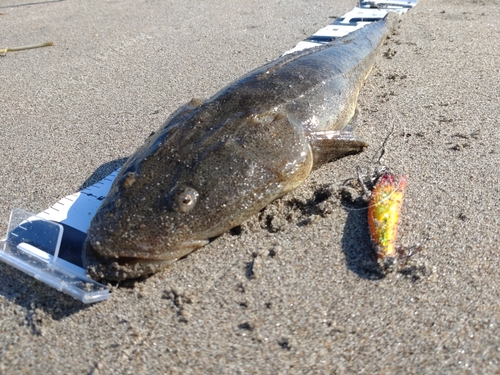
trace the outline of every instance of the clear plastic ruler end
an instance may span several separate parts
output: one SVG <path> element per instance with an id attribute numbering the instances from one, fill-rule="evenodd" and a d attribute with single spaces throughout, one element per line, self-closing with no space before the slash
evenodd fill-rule
<path id="1" fill-rule="evenodd" d="M 109 288 L 89 278 L 83 268 L 60 257 L 60 253 L 64 230 L 64 226 L 58 223 L 46 220 L 38 216 L 23 210 L 16 208 L 12 210 L 6 238 L 0 241 L 0 260 L 16 268 L 40 281 L 85 303 L 93 303 L 109 299 Z"/>
<path id="2" fill-rule="evenodd" d="M 85 240 L 90 223 L 97 210 L 108 193 L 119 170 L 118 169 L 97 183 L 76 193 L 66 196 L 51 207 L 38 214 L 34 214 L 17 208 L 12 210 L 8 228 L 6 238 L 0 241 L 0 260 L 62 292 L 68 294 L 84 303 L 93 303 L 108 299 L 110 295 L 109 288 L 89 278 L 83 266 L 82 257 L 83 244 Z"/>

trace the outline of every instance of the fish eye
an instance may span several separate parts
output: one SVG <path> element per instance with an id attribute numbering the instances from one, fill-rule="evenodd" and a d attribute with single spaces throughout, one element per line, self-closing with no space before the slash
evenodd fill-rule
<path id="1" fill-rule="evenodd" d="M 196 204 L 199 195 L 197 191 L 191 188 L 187 188 L 177 193 L 174 199 L 174 210 L 186 213 L 192 210 Z"/>

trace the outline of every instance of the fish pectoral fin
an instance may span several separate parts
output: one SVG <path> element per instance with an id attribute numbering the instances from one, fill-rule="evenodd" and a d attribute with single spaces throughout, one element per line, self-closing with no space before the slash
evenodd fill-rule
<path id="1" fill-rule="evenodd" d="M 367 143 L 359 138 L 351 131 L 320 131 L 310 133 L 310 142 L 313 155 L 313 169 L 317 168 L 323 164 L 342 157 L 360 152 L 369 145 Z"/>

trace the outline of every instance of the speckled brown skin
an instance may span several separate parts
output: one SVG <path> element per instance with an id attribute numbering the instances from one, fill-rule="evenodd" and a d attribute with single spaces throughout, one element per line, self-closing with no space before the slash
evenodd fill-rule
<path id="1" fill-rule="evenodd" d="M 274 200 L 300 185 L 312 170 L 326 162 L 361 150 L 367 145 L 346 128 L 354 113 L 359 91 L 373 66 L 376 55 L 388 32 L 388 21 L 384 20 L 367 26 L 327 45 L 284 56 L 251 72 L 228 86 L 204 102 L 194 100 L 177 110 L 155 134 L 129 158 L 122 168 L 105 200 L 92 221 L 84 249 L 84 262 L 92 277 L 120 280 L 150 274 L 207 243 L 209 238 L 217 236 L 244 221 Z"/>

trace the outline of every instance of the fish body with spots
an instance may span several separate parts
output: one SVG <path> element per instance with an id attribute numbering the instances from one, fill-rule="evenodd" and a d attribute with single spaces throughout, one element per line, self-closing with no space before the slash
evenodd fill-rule
<path id="1" fill-rule="evenodd" d="M 91 222 L 84 248 L 84 262 L 91 277 L 121 280 L 151 274 L 206 244 L 209 240 L 242 223 L 274 200 L 300 185 L 313 169 L 340 157 L 360 151 L 367 145 L 354 135 L 348 124 L 354 114 L 359 92 L 389 31 L 391 22 L 386 17 L 325 45 L 285 55 L 247 74 L 204 101 L 193 100 L 174 112 L 161 128 L 146 141 L 123 165 L 106 198 Z"/>

